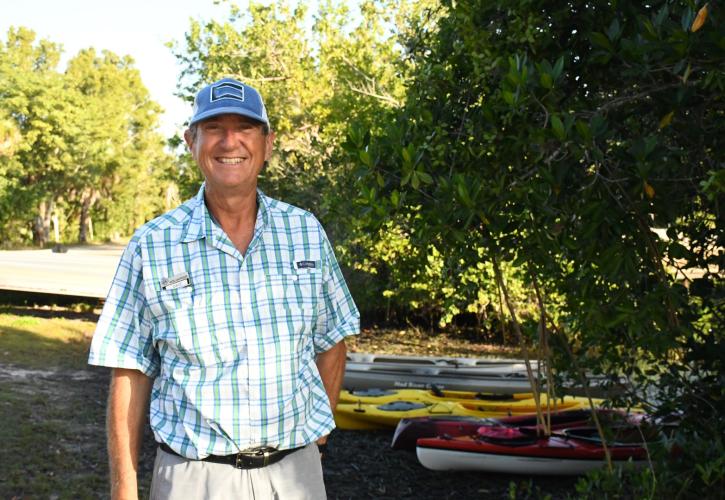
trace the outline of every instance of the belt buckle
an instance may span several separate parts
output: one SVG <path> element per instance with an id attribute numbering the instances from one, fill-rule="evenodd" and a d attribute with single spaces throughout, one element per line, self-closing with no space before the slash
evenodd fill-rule
<path id="1" fill-rule="evenodd" d="M 256 467 L 266 467 L 269 463 L 269 459 L 272 453 L 277 451 L 274 447 L 260 447 L 239 451 L 236 456 L 235 467 L 242 470 L 244 463 L 244 458 L 263 458 L 262 465 Z"/>

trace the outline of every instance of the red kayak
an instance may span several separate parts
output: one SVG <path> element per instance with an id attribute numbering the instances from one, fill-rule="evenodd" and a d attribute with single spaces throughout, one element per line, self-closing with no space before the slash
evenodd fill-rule
<path id="1" fill-rule="evenodd" d="M 468 436 L 476 434 L 480 426 L 490 426 L 523 427 L 533 429 L 537 428 L 536 416 L 531 414 L 526 415 L 500 418 L 480 418 L 461 416 L 441 416 L 401 419 L 396 428 L 391 445 L 393 449 L 415 450 L 417 439 L 422 438 L 444 436 L 449 437 Z M 551 416 L 551 430 L 591 426 L 593 423 L 590 409 L 553 412 Z M 609 423 L 634 423 L 640 416 L 612 410 L 598 410 L 599 419 Z"/>
<path id="2" fill-rule="evenodd" d="M 422 465 L 433 470 L 467 470 L 519 474 L 565 475 L 578 475 L 603 466 L 605 458 L 604 450 L 595 428 L 566 429 L 548 437 L 541 437 L 529 429 L 500 426 L 480 427 L 478 436 L 423 438 L 417 441 L 417 456 Z M 648 459 L 641 430 L 635 426 L 628 426 L 616 431 L 627 437 L 619 442 L 617 436 L 608 446 L 612 460 L 616 465 L 626 462 L 643 463 Z M 639 443 L 629 443 L 633 439 L 639 439 Z"/>

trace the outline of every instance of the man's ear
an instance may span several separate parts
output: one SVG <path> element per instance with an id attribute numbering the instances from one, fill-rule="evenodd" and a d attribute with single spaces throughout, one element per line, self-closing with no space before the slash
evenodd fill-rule
<path id="1" fill-rule="evenodd" d="M 274 148 L 275 134 L 272 130 L 267 134 L 266 138 L 266 142 L 265 161 L 269 160 L 271 157 L 272 152 Z"/>
<path id="2" fill-rule="evenodd" d="M 184 139 L 189 150 L 192 150 L 194 137 L 193 134 L 190 129 L 186 129 L 184 133 Z"/>

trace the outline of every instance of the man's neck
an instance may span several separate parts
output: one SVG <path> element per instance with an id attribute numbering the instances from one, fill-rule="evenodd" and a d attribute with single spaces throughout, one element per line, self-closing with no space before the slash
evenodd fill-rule
<path id="1" fill-rule="evenodd" d="M 257 196 L 256 185 L 253 188 L 233 193 L 219 193 L 205 188 L 205 202 L 209 212 L 229 237 L 240 252 L 245 254 L 253 235 L 257 214 Z"/>

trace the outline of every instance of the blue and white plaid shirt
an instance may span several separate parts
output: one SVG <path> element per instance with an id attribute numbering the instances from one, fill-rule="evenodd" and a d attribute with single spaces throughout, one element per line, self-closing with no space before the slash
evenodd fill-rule
<path id="1" fill-rule="evenodd" d="M 323 228 L 310 213 L 258 193 L 258 212 L 252 241 L 243 257 L 220 227 L 213 221 L 205 205 L 203 185 L 197 196 L 176 209 L 145 224 L 134 235 L 122 257 L 95 332 L 89 358 L 90 364 L 139 370 L 154 379 L 150 405 L 150 423 L 157 440 L 165 443 L 178 453 L 194 460 L 211 454 L 224 455 L 264 444 L 284 449 L 303 446 L 330 432 L 335 426 L 328 399 L 315 363 L 316 354 L 328 350 L 347 336 L 359 333 L 359 316 Z"/>

